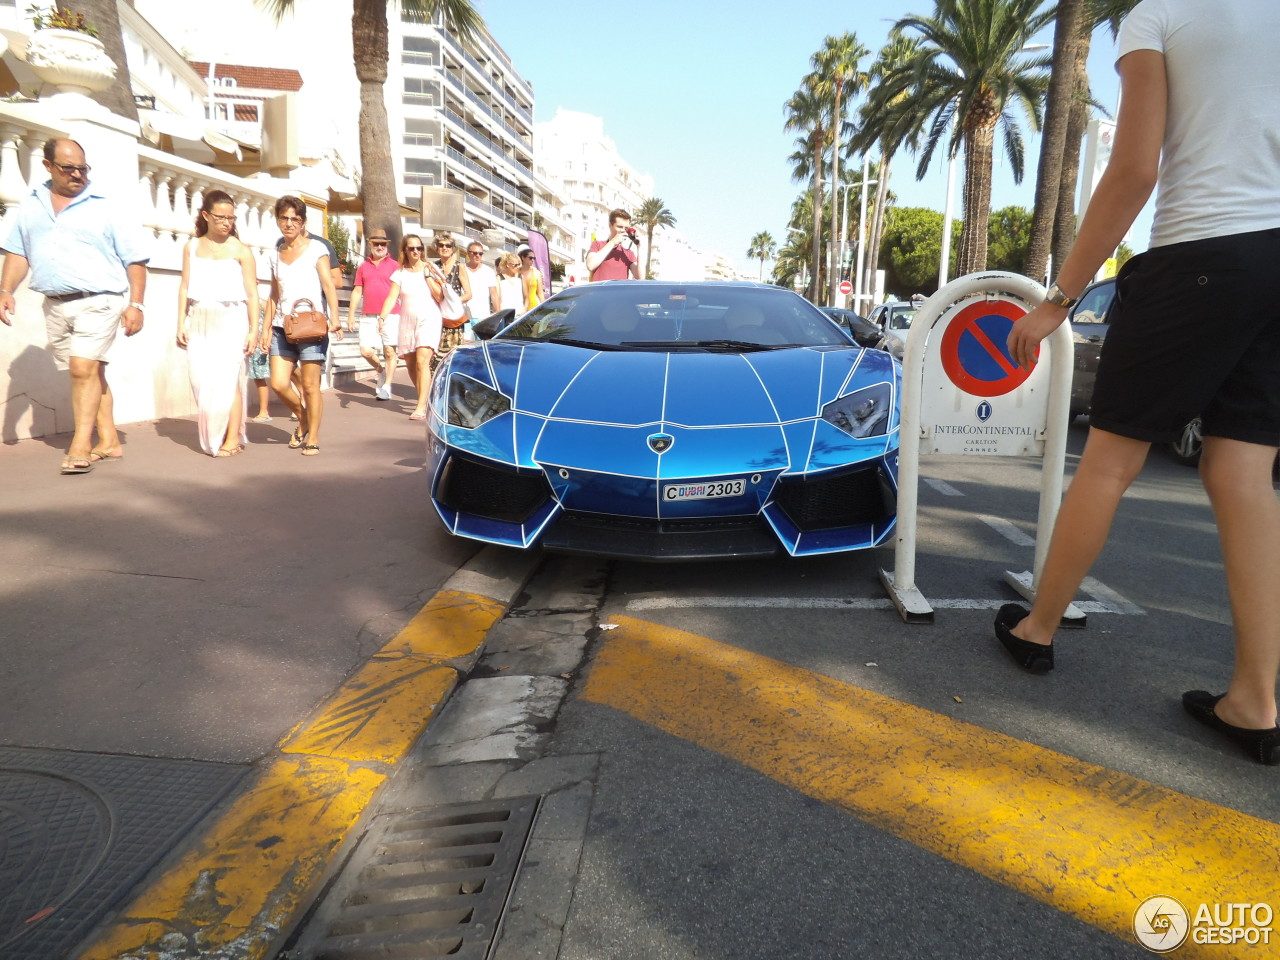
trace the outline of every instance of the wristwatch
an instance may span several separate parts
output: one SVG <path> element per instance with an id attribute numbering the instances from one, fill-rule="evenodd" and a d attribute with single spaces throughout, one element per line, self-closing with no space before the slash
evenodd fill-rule
<path id="1" fill-rule="evenodd" d="M 140 311 L 144 311 L 145 307 L 143 303 L 134 301 L 136 302 L 130 302 L 128 306 L 136 309 Z"/>
<path id="2" fill-rule="evenodd" d="M 1056 282 L 1049 287 L 1043 302 L 1063 308 L 1070 308 L 1078 301 L 1078 297 L 1070 297 L 1063 292 Z"/>

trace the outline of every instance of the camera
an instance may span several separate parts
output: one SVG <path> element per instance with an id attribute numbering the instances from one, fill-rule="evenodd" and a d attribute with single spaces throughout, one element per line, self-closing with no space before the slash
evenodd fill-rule
<path id="1" fill-rule="evenodd" d="M 625 232 L 630 241 L 634 244 L 638 244 L 638 235 L 636 229 L 633 227 L 628 227 Z"/>

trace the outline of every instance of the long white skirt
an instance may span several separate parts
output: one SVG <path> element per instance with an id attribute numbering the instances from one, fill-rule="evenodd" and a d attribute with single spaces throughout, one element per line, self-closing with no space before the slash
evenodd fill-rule
<path id="1" fill-rule="evenodd" d="M 216 454 L 228 432 L 243 444 L 246 440 L 244 412 L 246 387 L 244 342 L 249 330 L 246 306 L 242 303 L 230 305 L 214 302 L 194 304 L 187 318 L 189 375 L 197 408 L 199 437 L 202 450 L 211 455 Z M 237 424 L 229 424 L 231 407 L 237 394 L 241 397 L 240 414 Z"/>

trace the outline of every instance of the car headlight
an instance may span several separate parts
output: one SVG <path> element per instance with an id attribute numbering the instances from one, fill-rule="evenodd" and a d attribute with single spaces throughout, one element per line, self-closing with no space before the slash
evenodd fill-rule
<path id="1" fill-rule="evenodd" d="M 851 437 L 862 438 L 887 434 L 892 406 L 892 389 L 889 383 L 877 383 L 841 397 L 825 405 L 822 411 L 822 418 Z"/>
<path id="2" fill-rule="evenodd" d="M 449 381 L 448 408 L 448 422 L 452 425 L 474 430 L 492 419 L 510 410 L 510 401 L 506 396 L 478 380 L 459 374 L 453 374 Z"/>

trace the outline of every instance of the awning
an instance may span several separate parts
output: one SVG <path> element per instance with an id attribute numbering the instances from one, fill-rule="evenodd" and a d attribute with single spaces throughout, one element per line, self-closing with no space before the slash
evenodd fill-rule
<path id="1" fill-rule="evenodd" d="M 328 192 L 329 200 L 327 207 L 328 213 L 334 215 L 344 215 L 363 216 L 362 202 L 358 194 L 338 192 L 330 188 Z M 401 216 L 416 216 L 419 212 L 417 208 L 400 203 L 399 208 Z"/>
<path id="2" fill-rule="evenodd" d="M 140 109 L 139 114 L 143 135 L 176 155 L 200 163 L 208 163 L 229 157 L 237 161 L 244 160 L 239 142 L 199 121 L 178 115 Z"/>

